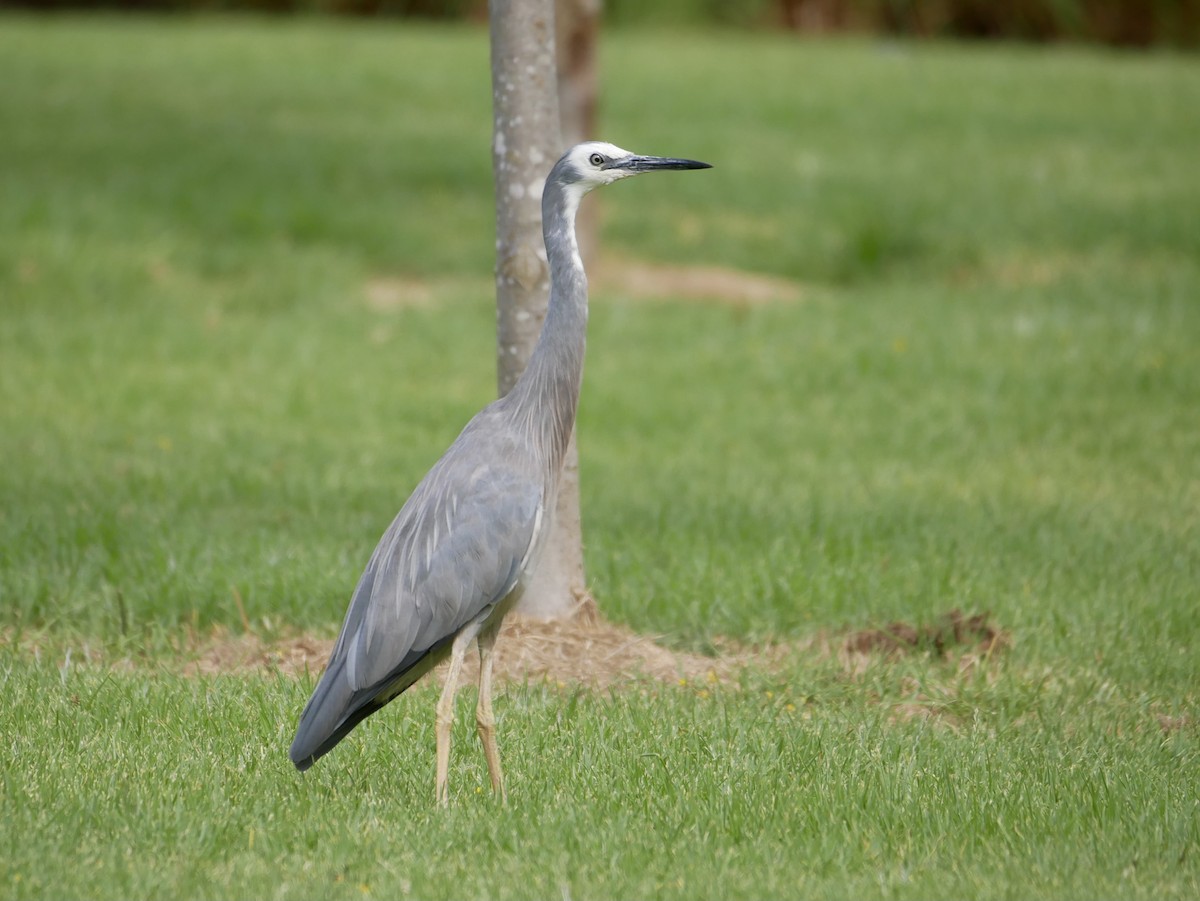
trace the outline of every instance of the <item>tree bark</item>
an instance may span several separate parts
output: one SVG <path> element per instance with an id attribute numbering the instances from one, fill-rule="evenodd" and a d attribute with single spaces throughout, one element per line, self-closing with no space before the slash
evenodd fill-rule
<path id="1" fill-rule="evenodd" d="M 497 299 L 497 375 L 500 395 L 508 392 L 526 366 L 543 323 L 549 296 L 549 274 L 541 231 L 540 199 L 545 176 L 564 148 L 561 132 L 555 48 L 554 0 L 493 0 L 489 3 L 493 100 L 493 164 L 497 217 L 497 258 L 495 276 Z M 517 609 L 527 615 L 550 619 L 567 617 L 592 607 L 584 578 L 579 506 L 577 452 L 572 434 L 550 534 L 539 565 Z"/>
<path id="2" fill-rule="evenodd" d="M 598 39 L 602 0 L 556 0 L 557 79 L 561 126 L 564 145 L 569 146 L 583 141 L 596 139 L 596 124 L 598 100 Z M 594 197 L 582 206 L 577 217 L 577 241 L 584 264 L 595 264 L 598 244 L 599 199 Z"/>

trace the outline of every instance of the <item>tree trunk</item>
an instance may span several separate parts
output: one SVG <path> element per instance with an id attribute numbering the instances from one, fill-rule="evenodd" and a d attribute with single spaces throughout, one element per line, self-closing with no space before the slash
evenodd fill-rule
<path id="1" fill-rule="evenodd" d="M 556 0 L 557 83 L 563 143 L 568 146 L 584 141 L 596 139 L 596 121 L 598 94 L 598 76 L 597 61 L 599 28 L 602 0 Z M 598 244 L 599 204 L 594 196 L 587 204 L 582 205 L 577 218 L 577 240 L 584 263 L 589 266 L 595 263 Z"/>
<path id="2" fill-rule="evenodd" d="M 493 99 L 493 163 L 497 216 L 497 375 L 500 395 L 508 392 L 526 366 L 544 320 L 549 294 L 549 274 L 541 231 L 541 187 L 550 168 L 564 149 L 561 135 L 555 55 L 554 0 L 491 0 L 489 5 Z M 577 454 L 573 435 L 566 459 L 553 524 L 539 566 L 517 609 L 524 614 L 548 619 L 568 617 L 591 605 L 584 578 L 579 507 Z"/>

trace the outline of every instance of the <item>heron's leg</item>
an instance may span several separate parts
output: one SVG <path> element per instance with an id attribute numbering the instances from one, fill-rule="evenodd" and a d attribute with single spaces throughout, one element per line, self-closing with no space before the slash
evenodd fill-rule
<path id="1" fill-rule="evenodd" d="M 448 806 L 448 772 L 451 732 L 454 716 L 454 702 L 466 649 L 474 637 L 474 632 L 468 629 L 459 633 L 452 643 L 449 666 L 444 689 L 436 709 L 436 775 L 435 794 L 437 802 L 443 806 Z"/>
<path id="2" fill-rule="evenodd" d="M 479 693 L 476 717 L 478 732 L 483 746 L 493 791 L 506 801 L 506 795 L 495 731 L 495 719 L 492 708 L 491 701 L 493 666 L 493 651 L 499 628 L 499 623 L 483 630 L 478 637 L 478 644 L 480 660 Z"/>

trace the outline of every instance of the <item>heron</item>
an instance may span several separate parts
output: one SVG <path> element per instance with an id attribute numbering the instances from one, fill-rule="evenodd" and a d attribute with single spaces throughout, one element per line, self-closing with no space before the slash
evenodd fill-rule
<path id="1" fill-rule="evenodd" d="M 448 769 L 455 696 L 465 655 L 475 641 L 480 662 L 476 722 L 494 794 L 506 799 L 492 706 L 493 653 L 501 622 L 528 586 L 552 524 L 563 460 L 574 427 L 582 378 L 588 306 L 587 282 L 575 235 L 575 216 L 582 198 L 594 188 L 647 172 L 712 168 L 706 163 L 688 159 L 636 155 L 607 142 L 587 142 L 571 147 L 551 169 L 541 192 L 542 228 L 551 285 L 546 317 L 527 366 L 511 390 L 476 414 L 417 486 L 379 541 L 356 586 L 326 668 L 302 712 L 289 756 L 301 772 L 333 749 L 361 721 L 396 698 L 433 667 L 449 657 L 445 685 L 436 708 L 435 802 L 448 805 Z"/>

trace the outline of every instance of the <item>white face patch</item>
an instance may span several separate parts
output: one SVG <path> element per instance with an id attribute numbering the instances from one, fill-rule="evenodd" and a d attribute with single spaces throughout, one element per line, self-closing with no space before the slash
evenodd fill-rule
<path id="1" fill-rule="evenodd" d="M 609 167 L 612 162 L 631 157 L 636 155 L 610 143 L 602 142 L 586 142 L 575 146 L 569 153 L 568 160 L 581 176 L 579 184 L 584 193 L 596 187 L 611 183 L 637 173 L 629 170 Z"/>

